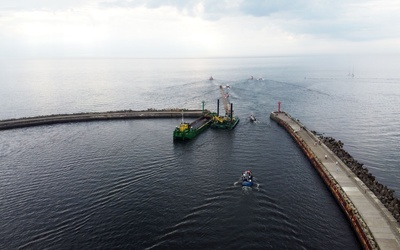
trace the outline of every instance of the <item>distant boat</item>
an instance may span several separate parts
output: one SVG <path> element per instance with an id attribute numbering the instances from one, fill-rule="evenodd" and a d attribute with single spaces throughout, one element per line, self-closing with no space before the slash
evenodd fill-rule
<path id="1" fill-rule="evenodd" d="M 255 122 L 256 121 L 256 117 L 255 116 L 251 114 L 249 117 L 249 118 L 251 122 Z"/>
<path id="2" fill-rule="evenodd" d="M 215 80 L 214 79 L 211 75 L 209 79 L 211 82 L 211 80 Z"/>
<path id="3" fill-rule="evenodd" d="M 250 80 L 253 80 L 255 78 L 252 76 L 251 75 Z"/>
<path id="4" fill-rule="evenodd" d="M 354 77 L 354 68 L 352 68 L 351 72 L 348 73 L 349 78 L 350 77 Z"/>

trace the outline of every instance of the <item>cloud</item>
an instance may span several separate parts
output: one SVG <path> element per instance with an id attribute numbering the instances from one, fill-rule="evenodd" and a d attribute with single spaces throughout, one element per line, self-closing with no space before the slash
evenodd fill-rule
<path id="1" fill-rule="evenodd" d="M 93 6 L 98 5 L 98 0 L 70 0 L 66 1 L 50 0 L 2 0 L 0 4 L 0 11 L 26 11 L 47 10 L 51 11 L 58 10 L 64 10 L 68 9 L 79 8 L 83 6 Z"/>
<path id="2" fill-rule="evenodd" d="M 205 20 L 217 21 L 224 18 L 246 16 L 251 16 L 261 18 L 265 17 L 269 18 L 269 22 L 274 22 L 280 25 L 289 32 L 297 34 L 308 34 L 339 39 L 347 39 L 353 41 L 375 39 L 378 35 L 387 38 L 399 37 L 399 32 L 394 30 L 385 30 L 385 27 L 390 26 L 399 27 L 400 21 L 400 16 L 396 14 L 400 12 L 400 3 L 389 0 L 371 0 L 367 1 L 355 0 L 338 0 L 334 1 L 324 0 L 282 0 L 278 1 L 248 0 L 214 1 L 216 0 L 149 0 L 110 0 L 101 4 L 104 6 L 111 7 L 136 8 L 141 7 L 153 9 L 165 7 L 175 8 L 182 15 L 201 18 Z M 264 21 L 263 18 L 258 21 Z"/>
<path id="3" fill-rule="evenodd" d="M 101 2 L 101 6 L 106 7 L 134 8 L 142 7 L 151 9 L 155 9 L 165 7 L 174 8 L 180 12 L 183 15 L 194 17 L 199 17 L 208 20 L 217 20 L 222 18 L 226 16 L 230 16 L 237 11 L 236 4 L 237 6 L 237 0 L 226 1 L 204 0 L 187 0 L 189 1 L 181 0 L 116 0 L 112 0 L 108 1 Z"/>
<path id="4" fill-rule="evenodd" d="M 245 1 L 241 1 L 239 8 L 241 12 L 247 15 L 250 15 L 258 17 L 265 16 L 269 16 L 273 14 L 279 13 L 283 13 L 291 11 L 298 9 L 303 9 L 301 1 L 292 1 L 288 0 L 276 1 L 264 1 L 250 0 Z"/>
<path id="5" fill-rule="evenodd" d="M 133 8 L 140 7 L 151 8 L 172 7 L 178 9 L 183 14 L 200 17 L 207 18 L 211 15 L 215 17 L 215 20 L 226 17 L 246 15 L 260 17 L 270 16 L 276 14 L 284 14 L 288 16 L 295 16 L 305 18 L 310 18 L 315 17 L 322 18 L 330 16 L 333 12 L 338 11 L 339 6 L 338 2 L 314 0 L 299 0 L 295 1 L 287 0 L 274 1 L 256 0 L 227 0 L 223 1 L 207 0 L 128 0 L 111 0 L 100 3 L 104 6 L 113 7 L 128 7 Z"/>
<path id="6" fill-rule="evenodd" d="M 16 53 L 34 55 L 60 54 L 74 56 L 130 56 L 134 57 L 213 56 L 226 56 L 279 55 L 336 52 L 376 50 L 376 45 L 382 50 L 399 52 L 400 34 L 400 2 L 388 0 L 346 0 L 329 1 L 325 0 L 270 1 L 254 0 L 105 0 L 73 0 L 69 1 L 47 0 L 3 0 L 0 6 L 0 55 Z"/>

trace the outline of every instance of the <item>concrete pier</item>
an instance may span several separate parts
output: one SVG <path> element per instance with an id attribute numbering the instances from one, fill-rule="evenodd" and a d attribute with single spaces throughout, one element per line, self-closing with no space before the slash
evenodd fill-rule
<path id="1" fill-rule="evenodd" d="M 197 118 L 203 114 L 203 110 L 182 110 L 178 109 L 168 110 L 158 110 L 148 109 L 150 110 L 136 111 L 129 110 L 123 111 L 95 112 L 86 113 L 64 114 L 53 115 L 32 117 L 13 119 L 4 120 L 0 120 L 0 130 L 12 129 L 24 127 L 38 126 L 43 125 L 48 125 L 60 123 L 80 122 L 95 121 L 105 120 L 128 119 L 138 119 L 161 118 L 178 118 L 182 117 L 182 111 L 184 116 L 184 117 Z M 209 110 L 204 112 L 209 113 Z"/>
<path id="2" fill-rule="evenodd" d="M 393 216 L 382 203 L 374 194 L 333 152 L 320 141 L 318 137 L 309 131 L 305 126 L 285 112 L 272 112 L 270 118 L 286 129 L 307 156 L 312 164 L 318 172 L 336 199 L 348 218 L 360 241 L 365 249 L 400 249 L 400 225 Z"/>

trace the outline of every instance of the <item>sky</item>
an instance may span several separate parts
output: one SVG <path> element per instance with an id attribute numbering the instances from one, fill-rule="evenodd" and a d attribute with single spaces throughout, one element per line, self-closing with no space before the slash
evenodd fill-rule
<path id="1" fill-rule="evenodd" d="M 400 54 L 400 0 L 228 0 L 64 0 L 0 0 L 0 58 L 27 57 L 160 57 L 235 57 L 340 54 Z"/>

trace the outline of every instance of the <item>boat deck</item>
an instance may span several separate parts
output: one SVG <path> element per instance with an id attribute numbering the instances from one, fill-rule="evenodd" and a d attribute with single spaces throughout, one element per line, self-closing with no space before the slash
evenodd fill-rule
<path id="1" fill-rule="evenodd" d="M 205 117 L 204 116 L 200 117 L 200 118 L 196 120 L 191 123 L 190 124 L 190 125 L 192 128 L 197 129 L 199 128 L 205 124 L 211 121 L 211 118 L 209 117 Z"/>

